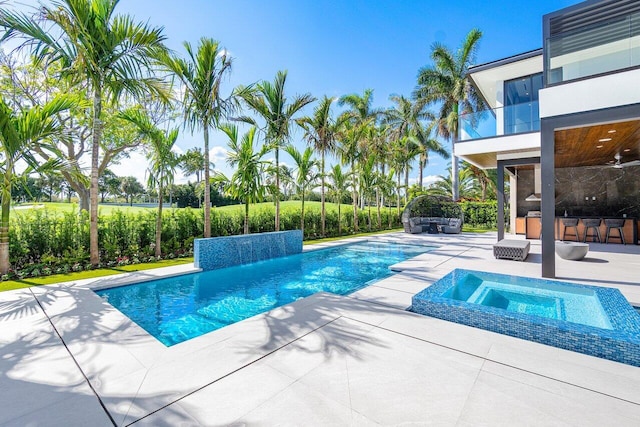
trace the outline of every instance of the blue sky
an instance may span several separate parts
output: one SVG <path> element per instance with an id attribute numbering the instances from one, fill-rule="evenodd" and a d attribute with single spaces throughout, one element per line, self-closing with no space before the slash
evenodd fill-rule
<path id="1" fill-rule="evenodd" d="M 164 27 L 168 46 L 183 54 L 182 42 L 186 40 L 195 45 L 202 36 L 217 39 L 235 57 L 233 72 L 227 83 L 229 90 L 239 84 L 249 84 L 263 79 L 272 80 L 278 70 L 289 70 L 287 93 L 310 93 L 316 97 L 360 93 L 367 88 L 373 88 L 375 106 L 390 107 L 389 94 L 409 95 L 414 87 L 418 69 L 430 62 L 430 49 L 435 40 L 455 49 L 471 28 L 479 28 L 483 33 L 476 63 L 486 62 L 542 47 L 542 15 L 579 2 L 575 0 L 512 0 L 508 2 L 495 0 L 474 1 L 390 0 L 297 0 L 121 0 L 117 10 L 154 25 Z M 183 149 L 202 145 L 200 134 L 192 136 L 185 129 L 177 144 Z M 424 175 L 439 175 L 445 172 L 448 162 L 434 156 Z M 221 156 L 224 149 L 214 149 L 216 165 L 224 171 L 229 172 Z M 219 136 L 213 136 L 213 146 L 225 147 L 225 140 Z M 130 171 L 134 170 L 125 162 L 119 169 Z M 300 147 L 301 132 L 293 135 Z M 418 176 L 415 168 L 410 175 Z"/>

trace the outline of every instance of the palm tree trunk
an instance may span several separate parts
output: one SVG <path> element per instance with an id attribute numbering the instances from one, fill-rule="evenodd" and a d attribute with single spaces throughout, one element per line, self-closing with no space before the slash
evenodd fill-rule
<path id="1" fill-rule="evenodd" d="M 419 162 L 419 189 L 422 190 L 424 189 L 423 184 L 423 172 L 426 165 L 425 166 L 425 161 L 422 159 L 420 159 Z"/>
<path id="2" fill-rule="evenodd" d="M 325 222 L 326 218 L 325 205 L 325 154 L 324 149 L 321 153 L 321 236 L 325 238 Z"/>
<path id="3" fill-rule="evenodd" d="M 341 236 L 341 204 L 342 200 L 338 200 L 338 235 Z"/>
<path id="4" fill-rule="evenodd" d="M 275 153 L 276 179 L 275 200 L 276 205 L 275 206 L 275 231 L 280 231 L 280 205 L 279 201 L 280 185 L 280 181 L 279 158 L 279 150 L 276 146 Z"/>
<path id="5" fill-rule="evenodd" d="M 249 204 L 248 199 L 245 203 L 245 207 L 244 224 L 244 234 L 249 234 Z"/>
<path id="6" fill-rule="evenodd" d="M 372 228 L 371 210 L 371 205 L 369 202 L 368 209 L 368 231 L 371 232 Z"/>
<path id="7" fill-rule="evenodd" d="M 93 267 L 98 266 L 100 259 L 99 255 L 98 236 L 98 197 L 99 187 L 98 183 L 99 175 L 99 150 L 103 127 L 101 119 L 101 110 L 102 106 L 101 93 L 101 87 L 99 86 L 94 88 L 93 109 L 92 149 L 90 192 L 90 262 Z"/>
<path id="8" fill-rule="evenodd" d="M 378 229 L 381 229 L 381 204 L 382 200 L 381 199 L 381 195 L 379 189 L 379 187 L 376 187 L 376 196 L 377 216 L 377 223 Z"/>
<path id="9" fill-rule="evenodd" d="M 405 207 L 408 202 L 408 198 L 409 178 L 409 165 L 407 162 L 407 164 L 405 167 L 405 183 L 404 202 Z"/>
<path id="10" fill-rule="evenodd" d="M 357 212 L 358 206 L 357 193 L 355 175 L 355 164 L 352 160 L 351 165 L 352 185 L 353 193 L 352 191 L 353 205 L 353 220 L 354 232 L 358 232 L 358 216 Z"/>
<path id="11" fill-rule="evenodd" d="M 303 239 L 304 237 L 304 227 L 305 209 L 304 211 L 305 200 L 304 189 L 303 188 L 302 193 L 301 216 L 301 230 L 303 234 Z"/>
<path id="12" fill-rule="evenodd" d="M 401 175 L 399 170 L 396 174 L 397 176 L 397 207 L 398 215 L 400 215 L 401 193 L 400 195 L 401 181 Z"/>
<path id="13" fill-rule="evenodd" d="M 162 219 L 163 197 L 163 188 L 160 184 L 158 191 L 158 215 L 156 220 L 155 249 L 155 256 L 160 258 L 161 254 L 161 246 L 162 224 Z"/>
<path id="14" fill-rule="evenodd" d="M 451 136 L 452 147 L 451 151 L 452 157 L 452 176 L 451 180 L 452 184 L 452 198 L 455 203 L 459 198 L 459 176 L 458 159 L 455 155 L 455 147 L 457 140 L 457 134 L 458 130 L 456 124 L 455 129 L 452 129 Z M 459 106 L 456 102 L 454 108 L 456 116 L 458 116 Z"/>
<path id="15" fill-rule="evenodd" d="M 211 237 L 210 207 L 210 184 L 209 161 L 209 142 L 208 123 L 204 127 L 204 197 L 204 237 L 206 238 Z"/>
<path id="16" fill-rule="evenodd" d="M 12 165 L 7 164 L 4 176 L 4 180 L 2 192 L 0 230 L 0 273 L 5 275 L 8 271 L 10 266 L 9 261 L 9 224 L 11 195 L 11 175 Z"/>

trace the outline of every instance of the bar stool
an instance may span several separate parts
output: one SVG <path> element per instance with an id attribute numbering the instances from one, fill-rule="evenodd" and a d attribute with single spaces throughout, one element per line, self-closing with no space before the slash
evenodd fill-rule
<path id="1" fill-rule="evenodd" d="M 564 228 L 561 240 L 564 241 L 566 237 L 574 237 L 576 242 L 580 242 L 580 236 L 577 227 L 579 219 L 577 218 L 563 218 L 562 221 Z M 567 230 L 573 228 L 573 233 L 568 233 Z"/>
<path id="2" fill-rule="evenodd" d="M 623 232 L 623 228 L 625 220 L 623 219 L 606 219 L 604 220 L 606 227 L 606 236 L 605 243 L 608 243 L 609 237 L 619 239 L 622 243 L 626 245 L 626 244 Z M 611 235 L 611 230 L 616 229 L 618 232 L 618 236 Z"/>
<path id="3" fill-rule="evenodd" d="M 586 242 L 588 237 L 592 238 L 591 242 L 595 242 L 596 237 L 599 244 L 601 241 L 601 237 L 599 229 L 601 222 L 600 218 L 595 219 L 593 218 L 589 218 L 585 219 L 581 219 L 585 227 L 585 233 L 583 238 L 583 242 Z M 589 234 L 590 229 L 595 230 L 595 234 Z"/>

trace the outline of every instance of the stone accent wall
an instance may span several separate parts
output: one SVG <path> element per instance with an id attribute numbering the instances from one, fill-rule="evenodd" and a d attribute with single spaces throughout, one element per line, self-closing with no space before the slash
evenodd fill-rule
<path id="1" fill-rule="evenodd" d="M 302 230 L 291 230 L 287 231 L 231 236 L 198 239 L 194 240 L 194 261 L 195 267 L 206 271 L 238 265 L 251 263 L 263 260 L 301 253 L 302 249 Z"/>
<path id="2" fill-rule="evenodd" d="M 619 169 L 605 166 L 603 167 L 589 167 L 556 169 L 556 216 L 563 216 L 566 209 L 568 216 L 601 216 L 622 217 L 623 213 L 630 217 L 640 218 L 640 166 L 636 166 Z M 533 170 L 518 170 L 517 201 L 518 199 L 517 216 L 521 217 L 531 210 L 540 210 L 540 202 L 528 202 L 523 200 L 532 193 L 534 188 Z"/>

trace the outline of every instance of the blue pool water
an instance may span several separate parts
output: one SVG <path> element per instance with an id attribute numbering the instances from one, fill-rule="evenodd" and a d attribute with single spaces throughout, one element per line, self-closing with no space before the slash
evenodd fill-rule
<path id="1" fill-rule="evenodd" d="M 95 291 L 103 298 L 168 347 L 319 292 L 330 292 L 342 295 L 350 293 L 390 274 L 389 266 L 433 249 L 434 247 L 377 242 L 367 242 L 314 251 L 240 266 L 185 275 L 126 286 Z"/>
<path id="2" fill-rule="evenodd" d="M 443 296 L 475 304 L 498 308 L 513 312 L 533 315 L 607 329 L 613 329 L 594 289 L 569 285 L 549 281 L 545 283 L 533 282 L 529 279 L 515 276 L 503 276 L 509 279 L 501 281 L 475 274 L 471 273 L 459 277 L 458 281 L 443 294 Z"/>

